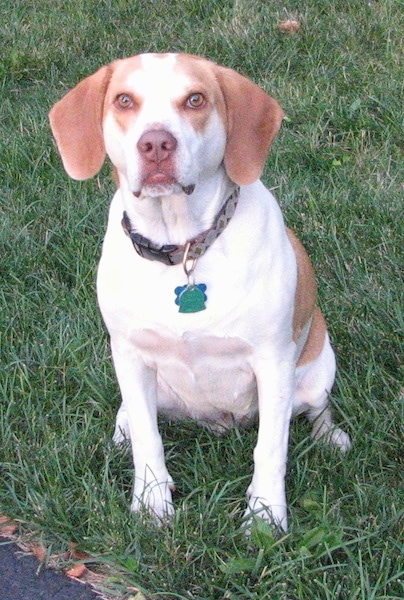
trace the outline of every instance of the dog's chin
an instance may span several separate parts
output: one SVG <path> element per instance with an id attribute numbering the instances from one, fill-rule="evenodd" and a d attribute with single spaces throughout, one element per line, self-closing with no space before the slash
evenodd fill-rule
<path id="1" fill-rule="evenodd" d="M 144 183 L 140 189 L 133 192 L 134 196 L 138 198 L 150 198 L 167 197 L 174 195 L 185 193 L 186 195 L 190 195 L 194 191 L 195 185 L 192 184 L 184 186 L 176 181 L 164 183 Z"/>

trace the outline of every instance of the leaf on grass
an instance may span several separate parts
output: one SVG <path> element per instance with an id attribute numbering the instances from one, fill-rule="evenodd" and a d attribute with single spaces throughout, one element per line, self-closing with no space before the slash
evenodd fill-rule
<path id="1" fill-rule="evenodd" d="M 316 514 L 321 515 L 322 513 L 322 506 L 315 500 L 309 497 L 305 497 L 301 502 L 302 507 L 308 512 L 312 514 Z"/>
<path id="2" fill-rule="evenodd" d="M 323 524 L 312 529 L 306 533 L 298 547 L 301 552 L 305 554 L 311 554 L 316 550 L 322 552 L 325 546 L 332 548 L 341 544 L 343 533 L 342 528 L 338 527 L 331 530 L 328 526 Z"/>
<path id="3" fill-rule="evenodd" d="M 47 554 L 46 548 L 44 546 L 40 545 L 36 545 L 31 548 L 31 549 L 32 554 L 41 562 L 43 562 Z"/>
<path id="4" fill-rule="evenodd" d="M 260 548 L 264 548 L 268 552 L 273 548 L 277 541 L 274 526 L 261 518 L 257 518 L 253 520 L 251 528 L 251 539 L 254 545 L 258 546 Z"/>
<path id="5" fill-rule="evenodd" d="M 337 158 L 333 159 L 332 164 L 333 167 L 337 167 L 345 165 L 347 163 L 351 160 L 349 156 L 342 156 L 341 158 Z"/>
<path id="6" fill-rule="evenodd" d="M 11 536 L 17 531 L 18 527 L 17 523 L 9 518 L 8 516 L 4 515 L 0 515 L 0 534 L 6 537 Z"/>
<path id="7" fill-rule="evenodd" d="M 128 570 L 132 572 L 137 572 L 138 568 L 138 561 L 131 557 L 125 557 L 122 562 L 125 568 Z"/>
<path id="8" fill-rule="evenodd" d="M 69 569 L 65 571 L 65 574 L 70 577 L 77 578 L 81 578 L 87 570 L 86 566 L 82 563 L 78 563 Z"/>
<path id="9" fill-rule="evenodd" d="M 278 28 L 281 32 L 288 33 L 294 33 L 300 30 L 300 22 L 296 20 L 290 19 L 286 20 L 283 20 L 278 23 Z"/>
<path id="10" fill-rule="evenodd" d="M 357 98 L 350 106 L 348 110 L 350 117 L 352 118 L 353 114 L 357 112 L 360 107 L 361 109 L 362 101 L 360 98 Z"/>
<path id="11" fill-rule="evenodd" d="M 299 545 L 299 548 L 311 549 L 323 542 L 328 532 L 327 528 L 321 525 L 314 528 L 307 532 L 304 536 L 302 541 Z"/>
<path id="12" fill-rule="evenodd" d="M 230 560 L 225 564 L 219 567 L 221 571 L 228 575 L 232 575 L 244 572 L 253 572 L 256 566 L 256 559 L 252 558 L 235 558 Z"/>
<path id="13" fill-rule="evenodd" d="M 15 532 L 17 531 L 18 527 L 16 524 L 10 524 L 10 525 L 2 527 L 1 527 L 0 531 L 1 535 L 5 536 L 6 537 L 14 535 Z"/>
<path id="14" fill-rule="evenodd" d="M 90 555 L 78 549 L 77 546 L 78 544 L 75 542 L 70 542 L 69 545 L 69 553 L 71 558 L 77 560 L 85 560 L 90 558 Z"/>

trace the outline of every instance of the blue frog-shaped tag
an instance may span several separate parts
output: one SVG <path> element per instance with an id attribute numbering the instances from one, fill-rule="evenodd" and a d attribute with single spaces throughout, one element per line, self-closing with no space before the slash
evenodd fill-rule
<path id="1" fill-rule="evenodd" d="M 187 285 L 175 287 L 175 291 L 176 297 L 175 302 L 179 307 L 179 313 L 192 313 L 201 311 L 206 309 L 205 303 L 207 299 L 206 293 L 207 286 L 204 284 L 187 284 Z"/>

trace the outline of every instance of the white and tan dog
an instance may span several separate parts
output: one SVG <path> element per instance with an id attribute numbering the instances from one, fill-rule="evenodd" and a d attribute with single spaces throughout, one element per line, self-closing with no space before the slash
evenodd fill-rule
<path id="1" fill-rule="evenodd" d="M 85 79 L 55 105 L 50 114 L 51 125 L 67 174 L 80 180 L 92 177 L 101 169 L 107 153 L 116 169 L 119 186 L 113 199 L 98 274 L 98 300 L 110 335 L 113 358 L 123 400 L 116 420 L 115 442 L 131 439 L 135 472 L 132 511 L 145 507 L 162 520 L 171 514 L 173 481 L 167 469 L 156 414 L 192 418 L 216 430 L 250 422 L 259 414 L 258 440 L 254 451 L 254 474 L 247 492 L 249 499 L 247 515 L 256 514 L 287 529 L 287 511 L 284 480 L 286 467 L 289 425 L 292 414 L 305 411 L 313 424 L 313 436 L 324 438 L 344 451 L 351 447 L 348 435 L 334 427 L 326 399 L 334 381 L 335 361 L 322 314 L 316 306 L 316 287 L 309 257 L 293 233 L 286 229 L 278 204 L 259 180 L 270 145 L 279 129 L 283 113 L 278 103 L 245 77 L 199 57 L 177 54 L 147 54 L 113 62 Z"/>

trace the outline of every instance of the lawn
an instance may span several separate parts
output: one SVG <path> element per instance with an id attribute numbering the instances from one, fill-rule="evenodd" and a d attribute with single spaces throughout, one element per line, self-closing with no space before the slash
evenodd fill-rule
<path id="1" fill-rule="evenodd" d="M 48 549 L 48 555 L 63 552 L 73 541 L 97 563 L 109 565 L 108 594 L 120 599 L 131 588 L 141 589 L 147 598 L 193 600 L 388 600 L 403 598 L 403 393 L 402 349 L 403 317 L 403 62 L 403 2 L 399 0 L 311 0 L 276 2 L 272 0 L 143 0 L 74 0 L 0 0 L 0 186 L 0 512 L 20 520 L 23 535 L 36 536 Z M 107 165 L 93 181 L 78 183 L 67 178 L 52 141 L 46 114 L 54 102 L 82 78 L 110 60 L 146 51 L 182 51 L 199 54 L 244 73 L 279 100 L 287 116 L 267 163 L 263 181 L 276 193 L 287 220 L 308 248 L 318 275 L 320 303 L 327 318 L 340 369 L 331 399 L 337 421 L 350 433 L 355 446 L 346 457 L 311 441 L 306 421 L 297 419 L 292 425 L 287 483 L 291 529 L 284 537 L 274 538 L 268 526 L 257 523 L 249 539 L 240 532 L 256 431 L 235 430 L 220 439 L 190 423 L 161 423 L 169 469 L 179 487 L 175 500 L 177 510 L 172 526 L 159 529 L 129 513 L 132 478 L 131 459 L 126 448 L 115 448 L 111 441 L 119 394 L 111 363 L 108 339 L 97 308 L 94 281 L 113 186 Z M 276 23 L 292 16 L 302 23 L 298 33 L 281 33 Z"/>

